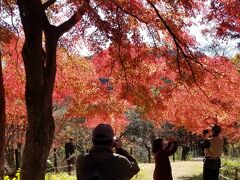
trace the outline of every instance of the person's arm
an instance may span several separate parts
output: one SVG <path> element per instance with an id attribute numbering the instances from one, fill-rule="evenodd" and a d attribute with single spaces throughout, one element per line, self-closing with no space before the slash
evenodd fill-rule
<path id="1" fill-rule="evenodd" d="M 116 148 L 116 153 L 126 157 L 130 162 L 136 162 L 136 160 L 132 157 L 134 156 L 132 156 L 125 150 L 121 147 L 120 148 Z"/>
<path id="2" fill-rule="evenodd" d="M 122 144 L 121 140 L 117 140 L 119 141 L 115 142 L 116 153 L 121 155 L 127 158 L 128 159 L 128 163 L 126 160 L 126 165 L 125 165 L 127 176 L 130 179 L 140 171 L 140 169 L 137 162 L 135 158 L 128 153 L 127 151 L 122 148 Z"/>
<path id="3" fill-rule="evenodd" d="M 65 158 L 68 159 L 69 155 L 68 144 L 66 142 L 65 147 Z"/>
<path id="4" fill-rule="evenodd" d="M 207 138 L 206 140 L 203 140 L 198 143 L 198 146 L 203 149 L 205 148 L 209 148 L 210 146 L 210 142 Z"/>
<path id="5" fill-rule="evenodd" d="M 165 151 L 169 157 L 170 156 L 173 155 L 177 150 L 178 145 L 177 141 L 176 141 L 169 142 L 170 145 L 168 149 L 165 149 Z"/>

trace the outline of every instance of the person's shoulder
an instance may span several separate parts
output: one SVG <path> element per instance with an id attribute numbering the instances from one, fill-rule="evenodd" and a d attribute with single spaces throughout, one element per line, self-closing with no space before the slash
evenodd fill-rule
<path id="1" fill-rule="evenodd" d="M 211 140 L 219 140 L 223 141 L 223 137 L 219 136 L 214 136 L 209 139 Z"/>
<path id="2" fill-rule="evenodd" d="M 113 157 L 116 158 L 121 158 L 119 159 L 124 158 L 126 157 L 116 153 L 113 153 Z"/>
<path id="3" fill-rule="evenodd" d="M 224 138 L 220 136 L 217 136 L 217 139 L 221 142 L 223 143 L 224 142 Z"/>
<path id="4" fill-rule="evenodd" d="M 89 153 L 85 153 L 77 156 L 77 160 L 80 159 L 78 160 L 86 159 L 91 155 Z"/>
<path id="5" fill-rule="evenodd" d="M 66 141 L 65 146 L 69 146 L 71 143 L 72 142 L 67 142 Z"/>
<path id="6" fill-rule="evenodd" d="M 113 153 L 113 158 L 117 160 L 118 161 L 126 161 L 126 162 L 130 160 L 126 159 L 128 158 L 124 156 L 116 153 Z"/>

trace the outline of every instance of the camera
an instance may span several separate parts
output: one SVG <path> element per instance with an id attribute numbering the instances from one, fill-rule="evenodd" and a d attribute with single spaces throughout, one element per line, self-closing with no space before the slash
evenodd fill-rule
<path id="1" fill-rule="evenodd" d="M 209 133 L 209 130 L 208 129 L 204 129 L 202 133 L 204 134 L 202 135 L 205 135 Z"/>
<path id="2" fill-rule="evenodd" d="M 115 136 L 113 139 L 113 147 L 116 147 L 116 142 L 118 142 L 119 138 Z"/>

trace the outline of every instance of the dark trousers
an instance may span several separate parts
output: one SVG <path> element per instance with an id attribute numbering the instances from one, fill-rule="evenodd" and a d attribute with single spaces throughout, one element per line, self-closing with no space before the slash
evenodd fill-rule
<path id="1" fill-rule="evenodd" d="M 220 163 L 220 158 L 218 159 L 212 159 L 206 158 L 204 162 L 203 173 L 203 180 L 218 180 L 219 174 L 219 170 L 221 162 Z"/>
<path id="2" fill-rule="evenodd" d="M 203 171 L 203 180 L 218 180 L 219 174 L 219 169 L 212 169 L 204 168 Z"/>
<path id="3" fill-rule="evenodd" d="M 73 168 L 73 166 L 75 163 L 75 158 L 73 157 L 67 160 L 67 164 L 68 168 L 67 167 L 68 171 L 69 176 L 70 175 Z"/>

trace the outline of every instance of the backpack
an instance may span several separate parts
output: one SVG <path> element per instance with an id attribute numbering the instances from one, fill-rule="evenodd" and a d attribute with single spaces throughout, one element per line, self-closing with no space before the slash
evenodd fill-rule
<path id="1" fill-rule="evenodd" d="M 83 179 L 84 180 L 112 180 L 112 179 L 107 171 L 108 169 L 117 157 L 118 156 L 114 156 L 110 157 L 108 160 L 104 161 L 107 162 L 107 163 L 103 165 L 101 162 L 99 162 L 90 167 L 88 167 L 88 170 L 85 175 Z M 90 153 L 89 155 L 89 162 L 94 161 L 94 159 L 91 155 Z"/>

